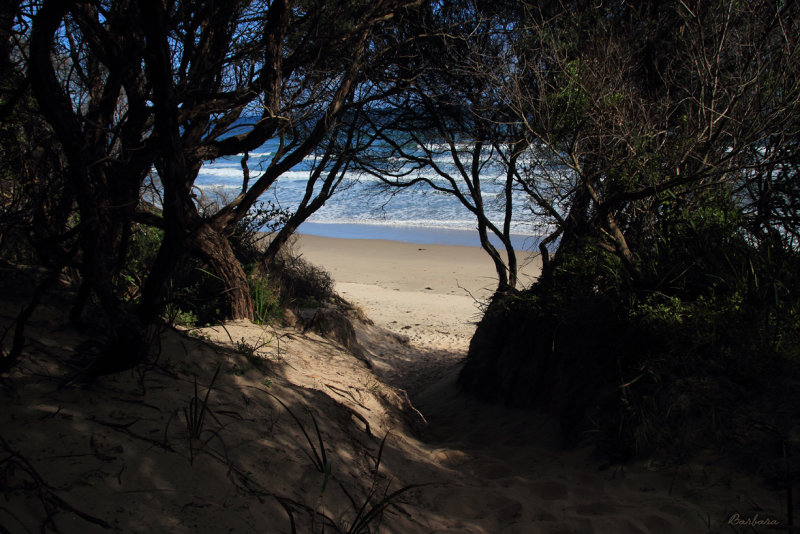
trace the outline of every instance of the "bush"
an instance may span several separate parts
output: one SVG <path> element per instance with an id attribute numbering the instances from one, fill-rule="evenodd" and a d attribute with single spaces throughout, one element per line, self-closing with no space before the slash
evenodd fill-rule
<path id="1" fill-rule="evenodd" d="M 590 440 L 603 452 L 617 459 L 638 455 L 665 454 L 676 457 L 710 446 L 757 459 L 769 446 L 776 452 L 800 427 L 800 400 L 792 393 L 800 377 L 800 260 L 796 252 L 757 246 L 738 233 L 736 220 L 698 209 L 694 217 L 672 227 L 668 235 L 642 249 L 645 280 L 633 284 L 614 255 L 593 244 L 553 259 L 553 271 L 529 290 L 495 298 L 478 328 L 459 381 L 466 389 L 486 399 L 546 409 L 559 417 L 568 443 Z"/>
<path id="2" fill-rule="evenodd" d="M 315 307 L 332 301 L 335 296 L 333 280 L 328 272 L 310 263 L 303 258 L 295 255 L 288 251 L 282 251 L 268 266 L 269 273 L 279 289 L 280 301 L 283 306 Z"/>
<path id="3" fill-rule="evenodd" d="M 237 225 L 233 233 L 229 238 L 235 254 L 244 265 L 256 264 L 261 260 L 263 249 L 262 242 L 266 234 L 276 232 L 292 214 L 285 209 L 276 207 L 272 202 L 260 202 L 248 211 L 246 215 Z"/>
<path id="4" fill-rule="evenodd" d="M 333 282 L 329 273 L 286 251 L 282 252 L 265 269 L 262 264 L 263 254 L 258 230 L 270 221 L 278 225 L 286 213 L 269 206 L 261 205 L 244 219 L 229 238 L 234 252 L 248 276 L 250 294 L 253 302 L 255 323 L 266 324 L 282 316 L 282 308 L 290 305 L 311 307 L 325 304 L 334 300 Z M 165 304 L 165 316 L 169 321 L 190 326 L 212 324 L 224 318 L 229 305 L 222 282 L 202 261 L 194 257 L 186 257 L 180 262 L 171 280 Z M 162 230 L 134 223 L 125 266 L 120 275 L 119 287 L 125 299 L 134 303 L 140 298 L 142 287 L 158 252 L 163 236 Z"/>
<path id="5" fill-rule="evenodd" d="M 131 230 L 131 236 L 125 264 L 121 270 L 117 285 L 120 289 L 123 299 L 132 302 L 138 301 L 146 278 L 154 262 L 163 238 L 163 231 L 159 229 L 140 224 L 134 223 Z"/>
<path id="6" fill-rule="evenodd" d="M 189 256 L 180 263 L 173 276 L 167 294 L 166 304 L 168 310 L 172 309 L 179 310 L 187 321 L 193 319 L 193 321 L 184 323 L 188 326 L 210 325 L 222 320 L 226 317 L 229 304 L 226 294 L 226 289 L 219 277 L 210 271 L 203 261 L 197 258 Z"/>
<path id="7" fill-rule="evenodd" d="M 249 279 L 250 292 L 254 308 L 254 322 L 257 324 L 268 324 L 281 317 L 282 310 L 278 296 L 273 288 L 267 275 L 251 275 Z"/>
<path id="8" fill-rule="evenodd" d="M 187 256 L 178 265 L 169 284 L 165 301 L 164 316 L 170 323 L 191 326 L 212 324 L 223 318 L 228 305 L 223 285 L 217 276 L 210 272 L 205 264 L 197 258 Z M 141 292 L 147 276 L 154 262 L 163 238 L 163 230 L 135 223 L 132 228 L 132 232 L 125 264 L 121 272 L 117 285 L 120 289 L 122 298 L 130 302 L 137 302 L 141 296 Z"/>

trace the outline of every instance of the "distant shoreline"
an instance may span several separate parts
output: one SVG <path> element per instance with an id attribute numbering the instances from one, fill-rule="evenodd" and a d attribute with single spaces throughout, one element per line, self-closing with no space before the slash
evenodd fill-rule
<path id="1" fill-rule="evenodd" d="M 477 230 L 393 224 L 353 223 L 327 223 L 307 221 L 298 228 L 297 233 L 311 236 L 345 239 L 368 239 L 394 241 L 398 242 L 425 245 L 448 245 L 480 247 L 480 240 Z M 542 237 L 520 234 L 512 234 L 512 243 L 517 250 L 535 250 Z M 500 246 L 499 241 L 495 237 L 491 240 L 495 246 Z"/>

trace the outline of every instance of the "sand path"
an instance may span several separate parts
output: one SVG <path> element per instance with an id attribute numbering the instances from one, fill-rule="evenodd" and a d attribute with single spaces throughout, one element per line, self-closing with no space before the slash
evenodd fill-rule
<path id="1" fill-rule="evenodd" d="M 491 294 L 495 280 L 491 263 L 481 250 L 469 247 L 423 246 L 378 241 L 325 239 L 303 236 L 298 247 L 307 258 L 332 272 L 338 292 L 364 309 L 377 325 L 409 337 L 410 345 L 370 346 L 376 372 L 388 385 L 408 391 L 412 403 L 428 423 L 420 427 L 422 442 L 406 437 L 408 443 L 429 451 L 435 462 L 451 471 L 446 490 L 428 491 L 429 505 L 450 530 L 435 530 L 443 525 L 431 525 L 432 532 L 538 532 L 625 533 L 712 532 L 725 525 L 732 512 L 745 516 L 754 505 L 762 510 L 780 510 L 779 496 L 763 491 L 759 484 L 716 463 L 700 461 L 673 467 L 649 461 L 623 466 L 610 465 L 592 455 L 591 449 L 561 450 L 557 425 L 545 415 L 488 405 L 458 392 L 457 376 L 485 301 Z M 523 280 L 532 281 L 541 267 L 534 256 L 522 255 Z M 369 346 L 369 332 L 359 331 L 360 340 Z"/>

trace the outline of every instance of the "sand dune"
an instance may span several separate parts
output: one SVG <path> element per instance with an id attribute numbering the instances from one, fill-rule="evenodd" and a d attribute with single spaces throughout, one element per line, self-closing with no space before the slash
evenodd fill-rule
<path id="1" fill-rule="evenodd" d="M 491 265 L 474 250 L 302 238 L 298 250 L 333 272 L 338 288 L 363 307 L 376 324 L 353 321 L 362 358 L 356 358 L 336 342 L 299 327 L 263 327 L 244 322 L 186 332 L 163 331 L 159 355 L 151 365 L 86 383 L 74 365 L 90 336 L 67 327 L 57 306 L 44 306 L 32 320 L 25 361 L 0 383 L 4 409 L 0 415 L 0 477 L 5 498 L 0 504 L 0 524 L 9 532 L 36 532 L 51 519 L 59 532 L 290 532 L 293 519 L 298 532 L 320 532 L 328 519 L 346 532 L 358 519 L 358 509 L 372 510 L 385 494 L 409 488 L 392 499 L 376 533 L 648 533 L 745 532 L 745 527 L 728 525 L 729 516 L 785 519 L 784 497 L 710 456 L 681 466 L 642 462 L 623 466 L 606 464 L 587 449 L 561 450 L 556 425 L 543 415 L 483 404 L 459 393 L 455 380 L 476 315 L 475 300 L 457 286 L 484 297 L 491 291 Z M 185 422 L 209 391 L 206 416 L 200 429 Z M 2 327 L 16 313 L 14 303 L 1 302 Z"/>

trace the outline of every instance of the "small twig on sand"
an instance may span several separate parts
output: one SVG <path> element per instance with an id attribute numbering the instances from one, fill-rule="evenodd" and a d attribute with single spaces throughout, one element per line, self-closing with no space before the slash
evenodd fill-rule
<path id="1" fill-rule="evenodd" d="M 130 423 L 124 424 L 109 422 L 94 418 L 89 419 L 99 424 L 120 432 L 127 434 L 131 437 L 140 440 L 145 441 L 170 452 L 176 452 L 169 444 L 143 436 L 132 431 L 128 428 L 137 422 L 138 422 L 138 419 Z"/>
<path id="2" fill-rule="evenodd" d="M 407 392 L 403 389 L 396 388 L 400 395 L 402 400 L 405 401 L 406 408 L 416 414 L 422 421 L 425 425 L 429 424 L 421 412 L 415 408 L 411 402 Z"/>

